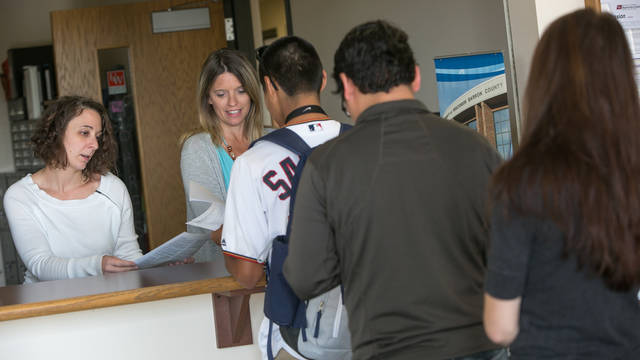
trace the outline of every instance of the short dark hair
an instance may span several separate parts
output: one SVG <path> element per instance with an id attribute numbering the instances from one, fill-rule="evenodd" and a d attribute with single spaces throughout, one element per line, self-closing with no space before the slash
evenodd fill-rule
<path id="1" fill-rule="evenodd" d="M 312 44 L 302 38 L 295 36 L 289 36 L 278 39 L 259 53 L 259 74 L 263 87 L 265 86 L 264 77 L 267 76 L 276 81 L 289 97 L 300 94 L 314 92 L 319 94 L 322 87 L 322 63 L 316 50 Z"/>
<path id="2" fill-rule="evenodd" d="M 68 161 L 64 144 L 64 136 L 69 122 L 87 109 L 93 110 L 99 115 L 101 120 L 102 132 L 98 139 L 99 146 L 83 170 L 83 175 L 87 178 L 97 174 L 103 175 L 109 171 L 115 171 L 115 164 L 117 157 L 117 144 L 114 137 L 110 121 L 106 110 L 102 104 L 89 98 L 78 96 L 65 96 L 56 100 L 47 107 L 38 126 L 31 139 L 35 155 L 43 160 L 46 165 L 55 168 L 66 168 Z"/>
<path id="3" fill-rule="evenodd" d="M 412 50 L 408 43 L 408 35 L 400 29 L 383 20 L 376 20 L 359 25 L 348 32 L 336 51 L 334 58 L 334 66 L 333 77 L 337 85 L 336 93 L 343 93 L 343 87 L 339 77 L 339 73 L 344 73 L 357 87 L 363 94 L 382 92 L 387 92 L 393 87 L 405 84 L 411 84 L 415 77 L 415 68 L 416 64 Z"/>

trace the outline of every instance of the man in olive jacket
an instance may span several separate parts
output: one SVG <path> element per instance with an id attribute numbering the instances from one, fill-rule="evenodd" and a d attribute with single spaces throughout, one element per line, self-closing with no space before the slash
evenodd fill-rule
<path id="1" fill-rule="evenodd" d="M 311 298 L 342 283 L 344 290 L 344 301 L 349 314 L 354 359 L 506 359 L 506 352 L 488 340 L 482 326 L 483 285 L 488 241 L 486 191 L 491 174 L 501 161 L 497 152 L 477 132 L 451 121 L 446 121 L 431 113 L 414 96 L 420 86 L 420 74 L 405 32 L 383 21 L 374 21 L 357 26 L 346 35 L 335 55 L 334 76 L 346 110 L 357 123 L 351 131 L 316 148 L 306 163 L 297 193 L 288 257 L 285 263 L 285 276 L 298 297 Z"/>

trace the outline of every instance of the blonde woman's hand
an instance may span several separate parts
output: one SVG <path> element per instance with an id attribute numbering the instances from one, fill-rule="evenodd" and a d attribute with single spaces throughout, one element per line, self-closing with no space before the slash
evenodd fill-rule
<path id="1" fill-rule="evenodd" d="M 219 229 L 211 232 L 211 240 L 219 246 L 221 246 L 221 241 L 222 229 L 222 225 Z"/>

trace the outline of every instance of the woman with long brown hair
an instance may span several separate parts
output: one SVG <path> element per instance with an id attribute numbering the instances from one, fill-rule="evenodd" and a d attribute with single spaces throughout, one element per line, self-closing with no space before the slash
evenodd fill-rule
<path id="1" fill-rule="evenodd" d="M 492 243 L 489 255 L 484 314 L 486 334 L 495 342 L 511 346 L 512 358 L 613 359 L 640 359 L 640 309 L 637 296 L 640 283 L 640 110 L 634 65 L 623 29 L 612 15 L 580 10 L 555 20 L 544 33 L 535 51 L 525 97 L 523 138 L 519 150 L 495 174 L 492 186 L 494 204 L 492 220 Z"/>
<path id="2" fill-rule="evenodd" d="M 186 196 L 187 220 L 192 220 L 206 211 L 208 207 L 207 203 L 189 201 L 192 184 L 197 184 L 205 188 L 221 201 L 225 201 L 230 178 L 231 168 L 235 159 L 247 150 L 251 142 L 263 135 L 263 110 L 260 85 L 256 71 L 244 54 L 236 50 L 220 49 L 211 53 L 204 62 L 199 78 L 197 102 L 199 115 L 200 129 L 184 134 L 181 139 L 181 173 Z M 222 254 L 219 247 L 212 242 L 208 242 L 194 255 L 196 262 L 211 261 L 217 258 L 222 260 Z M 211 234 L 213 240 L 219 243 L 222 227 Z M 206 231 L 189 225 L 188 232 L 204 232 Z"/>

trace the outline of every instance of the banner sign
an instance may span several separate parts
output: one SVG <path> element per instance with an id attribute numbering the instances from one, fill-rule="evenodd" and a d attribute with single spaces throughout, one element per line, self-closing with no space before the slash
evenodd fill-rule
<path id="1" fill-rule="evenodd" d="M 444 118 L 451 119 L 458 113 L 480 102 L 480 96 L 476 96 L 475 102 L 474 99 L 461 98 L 461 96 L 478 85 L 490 79 L 501 76 L 504 78 L 505 70 L 504 61 L 502 53 L 492 53 L 488 54 L 469 55 L 439 58 L 434 59 L 435 65 L 440 115 Z M 464 103 L 459 106 L 453 112 L 453 107 L 447 110 L 454 102 L 458 105 L 464 101 Z M 501 93 L 506 93 L 506 86 L 498 85 Z"/>

